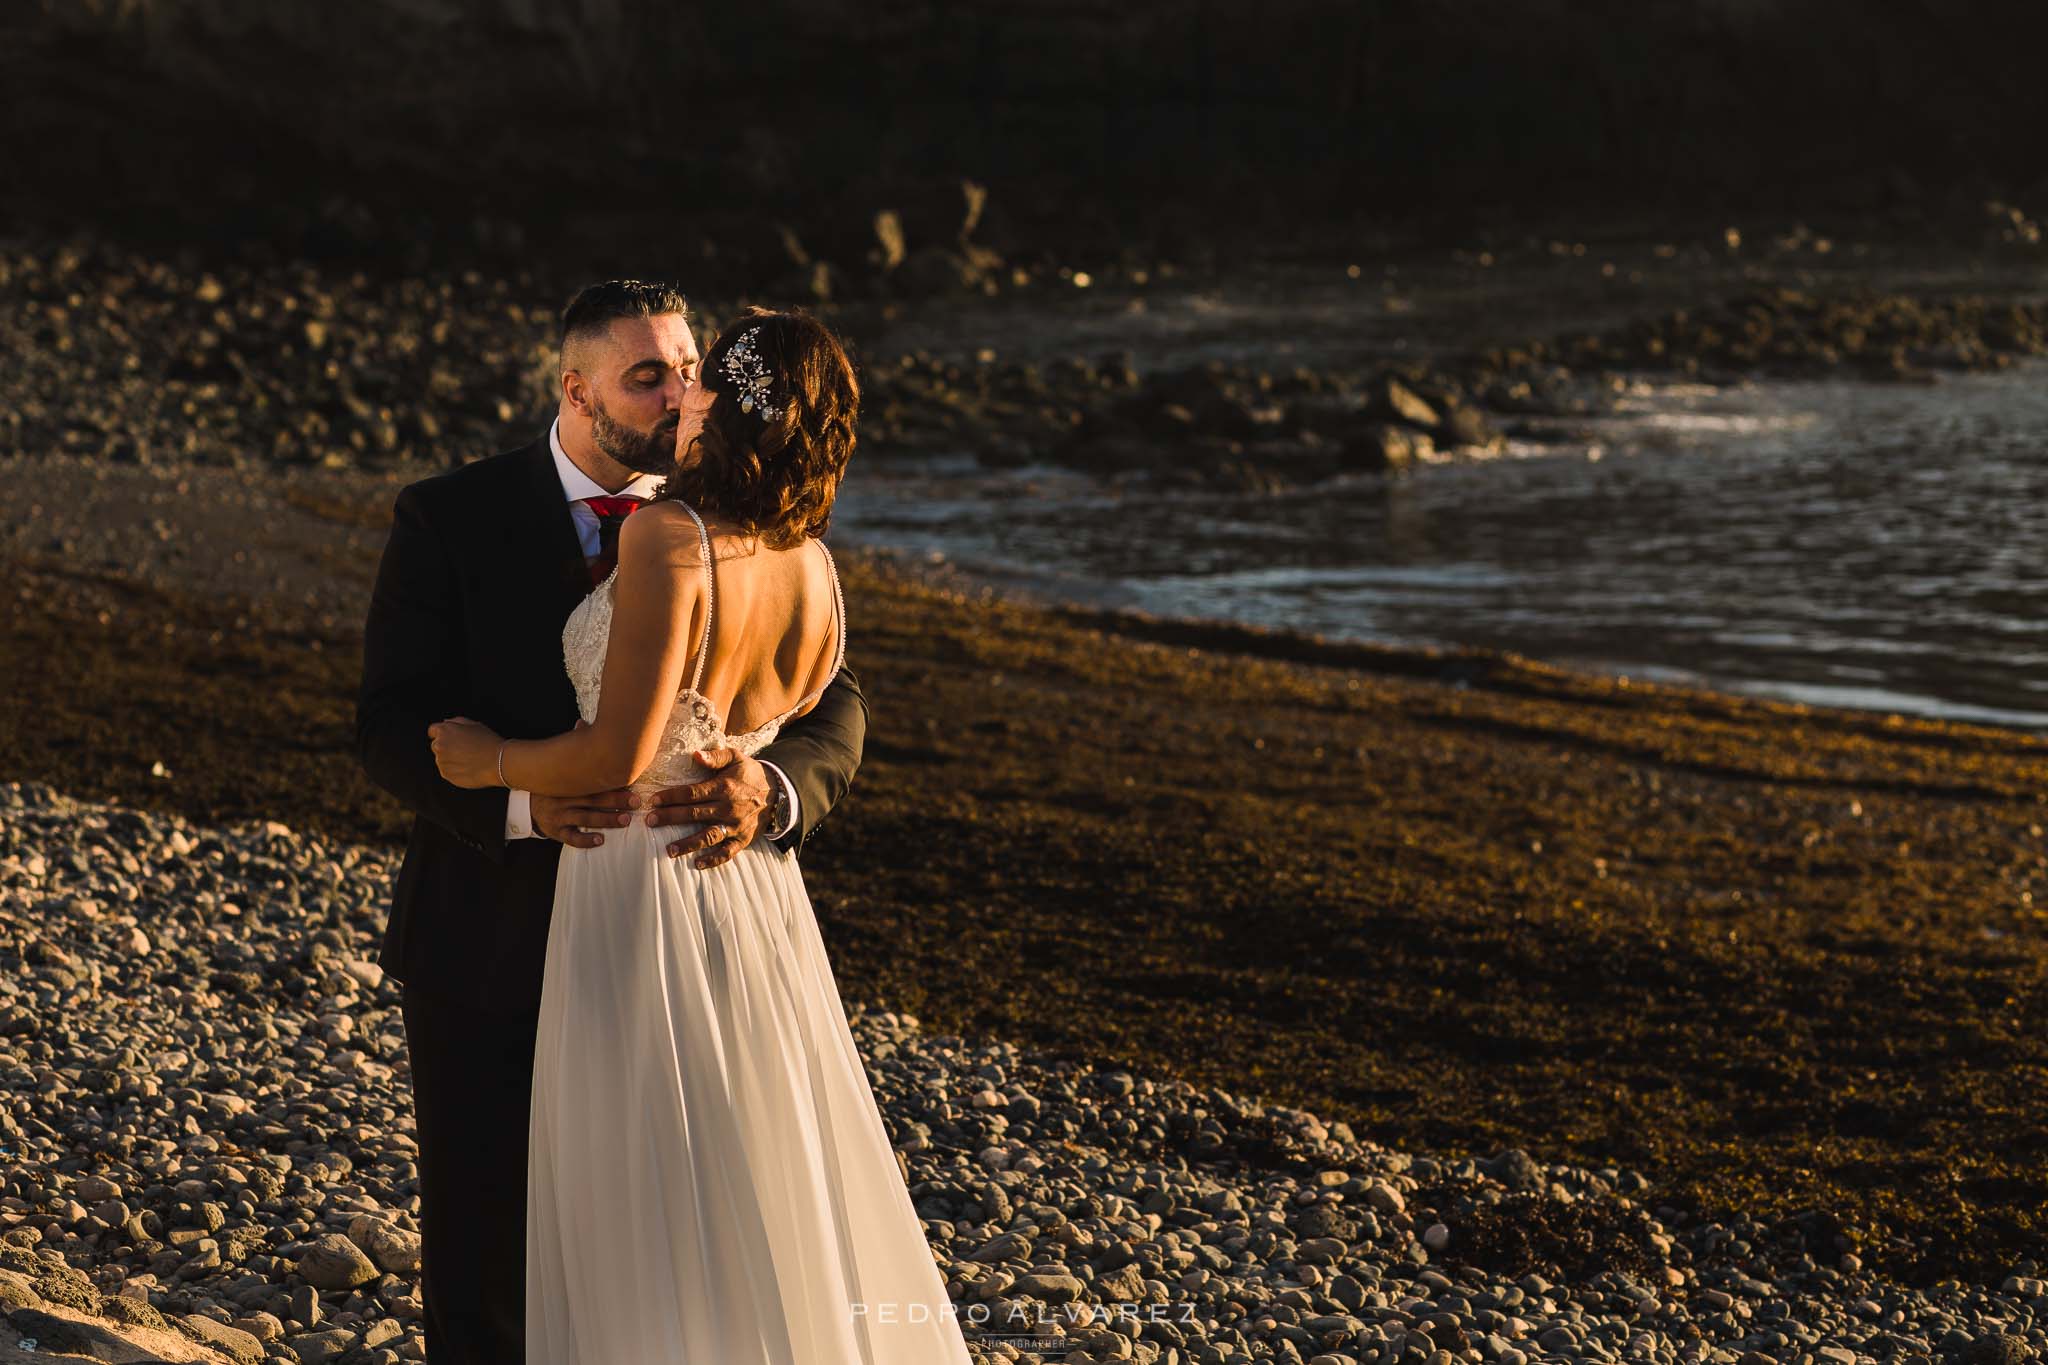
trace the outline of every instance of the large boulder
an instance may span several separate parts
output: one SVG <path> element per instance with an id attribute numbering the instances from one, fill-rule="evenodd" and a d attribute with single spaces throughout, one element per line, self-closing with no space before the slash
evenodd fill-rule
<path id="1" fill-rule="evenodd" d="M 1434 444 L 1427 433 L 1391 423 L 1369 423 L 1345 444 L 1346 460 L 1352 468 L 1362 470 L 1395 470 L 1404 469 L 1434 453 Z"/>
<path id="2" fill-rule="evenodd" d="M 1437 428 L 1442 420 L 1438 411 L 1406 384 L 1393 376 L 1383 376 L 1370 387 L 1366 405 L 1367 415 L 1384 422 L 1403 424 L 1425 430 Z"/>
<path id="3" fill-rule="evenodd" d="M 1445 405 L 1440 421 L 1432 433 L 1436 444 L 1444 447 L 1499 455 L 1506 447 L 1506 438 L 1485 415 L 1475 408 L 1461 404 Z"/>

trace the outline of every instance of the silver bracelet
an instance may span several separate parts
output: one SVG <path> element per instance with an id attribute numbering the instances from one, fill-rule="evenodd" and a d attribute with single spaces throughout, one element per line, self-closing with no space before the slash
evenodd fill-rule
<path id="1" fill-rule="evenodd" d="M 497 755 L 497 774 L 500 785 L 509 788 L 503 769 L 503 761 L 505 748 L 508 741 L 502 740 Z"/>

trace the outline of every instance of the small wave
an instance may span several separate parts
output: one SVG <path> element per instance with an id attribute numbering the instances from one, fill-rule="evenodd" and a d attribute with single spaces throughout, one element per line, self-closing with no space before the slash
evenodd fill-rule
<path id="1" fill-rule="evenodd" d="M 1328 593 L 1365 592 L 1384 586 L 1439 588 L 1502 587 L 1516 582 L 1514 574 L 1481 563 L 1434 565 L 1393 565 L 1316 567 L 1273 565 L 1201 574 L 1158 574 L 1143 579 L 1146 586 L 1163 589 L 1199 588 L 1210 591 L 1253 592 L 1320 590 Z"/>
<path id="2" fill-rule="evenodd" d="M 1811 428 L 1818 420 L 1818 415 L 1810 412 L 1765 415 L 1682 412 L 1651 412 L 1641 415 L 1637 425 L 1657 430 L 1683 432 L 1706 432 L 1735 435 L 1751 435 Z"/>
<path id="3" fill-rule="evenodd" d="M 1511 437 L 1506 441 L 1504 451 L 1496 459 L 1507 460 L 1581 458 L 1591 461 L 1598 461 L 1610 452 L 1608 447 L 1604 442 L 1576 440 L 1533 440 Z"/>
<path id="4" fill-rule="evenodd" d="M 2037 728 L 2048 726 L 2048 712 L 1988 706 L 1870 686 L 1843 684 L 1812 684 L 1786 680 L 1735 680 L 1722 684 L 1731 691 L 1811 705 L 1920 716 L 1965 722 Z"/>

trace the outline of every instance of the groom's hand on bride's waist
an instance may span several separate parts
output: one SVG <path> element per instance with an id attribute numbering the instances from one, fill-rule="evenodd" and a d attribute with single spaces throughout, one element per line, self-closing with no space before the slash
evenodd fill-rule
<path id="1" fill-rule="evenodd" d="M 592 848 L 603 843 L 602 829 L 627 826 L 632 819 L 634 793 L 621 789 L 592 795 L 559 797 L 534 794 L 530 797 L 532 826 L 537 833 L 571 847 Z"/>
<path id="2" fill-rule="evenodd" d="M 771 796 L 770 780 L 765 766 L 757 760 L 725 748 L 696 751 L 701 765 L 718 770 L 713 775 L 690 784 L 666 788 L 652 794 L 648 825 L 663 826 L 704 823 L 706 827 L 670 843 L 667 851 L 672 858 L 702 851 L 695 865 L 705 870 L 729 860 L 753 842 L 768 812 Z"/>

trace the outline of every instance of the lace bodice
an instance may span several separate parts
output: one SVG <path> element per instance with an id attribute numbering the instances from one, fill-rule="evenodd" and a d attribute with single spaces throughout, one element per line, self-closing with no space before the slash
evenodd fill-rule
<path id="1" fill-rule="evenodd" d="M 740 735 L 728 735 L 708 698 L 698 690 L 709 655 L 716 604 L 714 561 L 709 534 L 701 517 L 687 504 L 681 504 L 698 526 L 707 585 L 707 617 L 689 685 L 682 689 L 666 722 L 659 750 L 651 767 L 632 785 L 642 791 L 694 781 L 706 771 L 688 757 L 694 750 L 727 747 L 750 757 L 775 740 L 781 725 L 821 693 L 838 675 L 845 656 L 845 626 L 843 594 L 833 559 L 821 540 L 816 542 L 824 555 L 833 581 L 836 641 L 833 665 L 824 682 L 778 716 Z M 616 569 L 570 613 L 562 633 L 564 666 L 576 692 L 581 717 L 594 724 L 599 705 L 603 668 L 614 609 L 614 590 L 617 574 Z"/>

